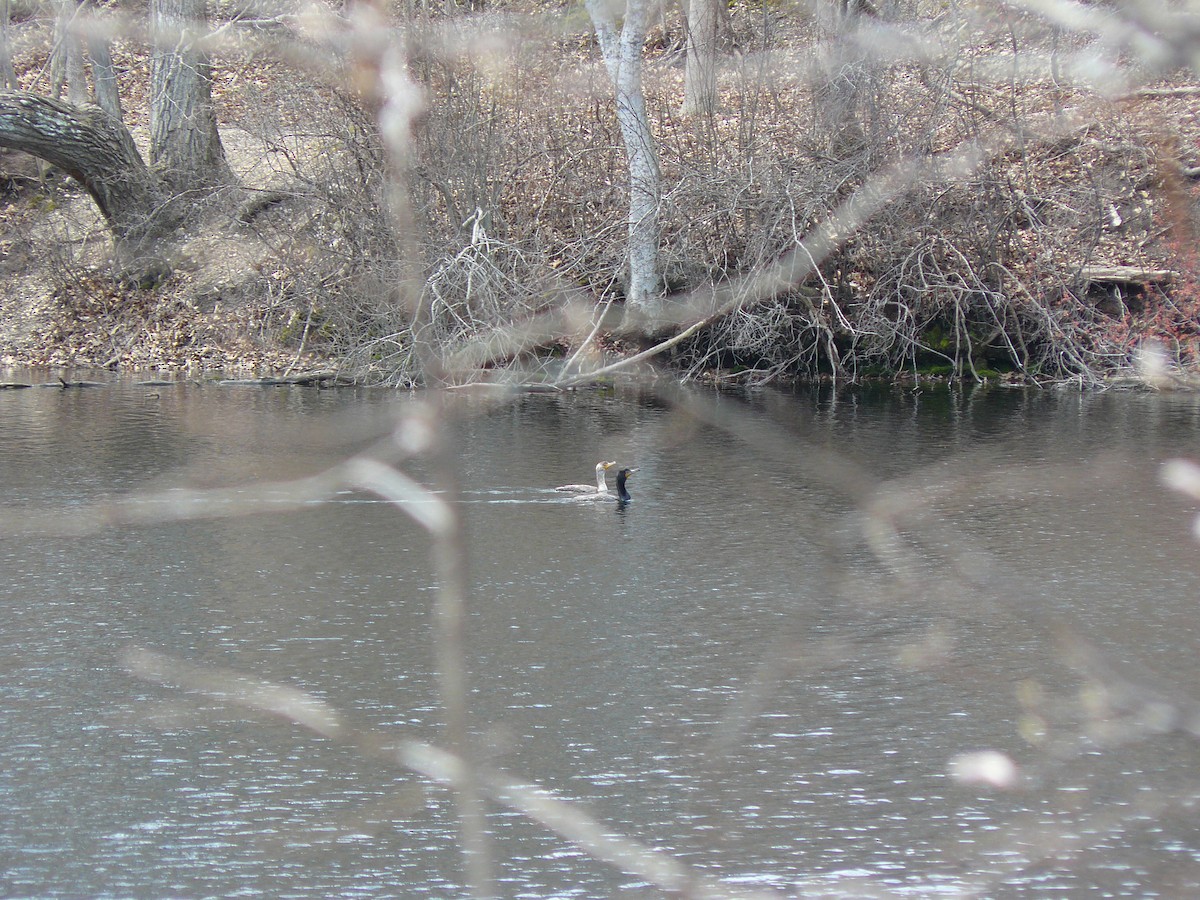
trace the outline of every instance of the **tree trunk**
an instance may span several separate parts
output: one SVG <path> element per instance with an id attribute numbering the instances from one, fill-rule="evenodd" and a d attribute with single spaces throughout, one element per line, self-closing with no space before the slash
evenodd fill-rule
<path id="1" fill-rule="evenodd" d="M 0 91 L 0 145 L 32 154 L 56 166 L 81 183 L 96 202 L 112 231 L 117 271 L 122 278 L 143 284 L 158 282 L 171 271 L 158 252 L 158 243 L 172 232 L 175 223 L 165 217 L 161 194 L 126 128 L 97 107 L 78 107 L 25 91 Z"/>
<path id="2" fill-rule="evenodd" d="M 635 318 L 650 318 L 657 312 L 661 297 L 658 263 L 659 241 L 658 209 L 660 192 L 660 177 L 655 142 L 649 126 L 642 84 L 642 53 L 646 28 L 647 0 L 626 0 L 624 21 L 619 33 L 612 9 L 602 0 L 584 0 L 594 25 L 606 68 L 614 88 L 617 117 L 625 147 L 630 181 L 628 228 L 629 279 L 626 300 L 626 315 Z"/>
<path id="3" fill-rule="evenodd" d="M 833 38 L 817 58 L 813 102 L 820 129 L 826 140 L 829 154 L 835 159 L 844 160 L 861 154 L 868 144 L 863 124 L 865 94 L 871 79 L 869 60 L 862 50 L 855 47 L 854 38 L 862 15 L 873 8 L 863 0 L 839 0 L 829 16 L 833 21 L 828 25 Z"/>
<path id="4" fill-rule="evenodd" d="M 118 122 L 123 120 L 117 77 L 111 54 L 111 43 L 109 35 L 100 23 L 96 10 L 94 0 L 84 0 L 89 15 L 85 23 L 85 35 L 87 50 L 92 62 L 92 74 L 95 99 L 99 106 Z"/>
<path id="5" fill-rule="evenodd" d="M 52 95 L 55 99 L 61 97 L 64 86 L 67 90 L 67 99 L 72 105 L 81 106 L 89 100 L 83 55 L 83 45 L 78 28 L 80 9 L 74 0 L 56 0 L 55 45 L 51 57 L 51 75 Z"/>
<path id="6" fill-rule="evenodd" d="M 68 103 L 80 107 L 94 100 L 110 115 L 120 121 L 122 117 L 117 81 L 108 39 L 98 21 L 94 0 L 58 0 L 55 32 L 56 44 L 52 56 L 51 67 L 52 97 L 60 98 L 65 83 Z M 93 80 L 91 88 L 87 80 L 86 59 L 89 55 L 91 59 Z"/>
<path id="7" fill-rule="evenodd" d="M 226 160 L 218 132 L 211 94 L 211 67 L 200 43 L 207 32 L 205 0 L 151 0 L 151 31 L 154 43 L 151 71 L 150 164 L 165 184 L 176 194 L 193 191 L 207 192 L 235 180 Z"/>
<path id="8" fill-rule="evenodd" d="M 717 60 L 719 51 L 730 44 L 731 36 L 728 7 L 722 0 L 690 0 L 687 13 L 687 52 L 684 85 L 684 97 L 681 109 L 681 116 L 713 116 L 716 111 L 718 94 L 717 73 Z"/>
<path id="9" fill-rule="evenodd" d="M 11 0 L 0 0 L 0 79 L 3 83 L 0 87 L 7 89 L 17 89 L 19 85 L 12 60 L 10 33 Z"/>

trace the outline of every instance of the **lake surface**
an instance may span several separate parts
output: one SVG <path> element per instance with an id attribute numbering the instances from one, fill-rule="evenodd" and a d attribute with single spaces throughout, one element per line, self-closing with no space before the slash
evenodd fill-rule
<path id="1" fill-rule="evenodd" d="M 1200 887 L 1200 801 L 1198 566 L 1193 504 L 1159 485 L 1163 459 L 1200 456 L 1200 397 L 933 388 L 666 395 L 630 387 L 492 402 L 472 396 L 447 400 L 448 460 L 457 474 L 471 566 L 467 639 L 472 728 L 491 765 L 576 801 L 612 833 L 630 836 L 729 886 L 786 896 L 1188 896 Z M 377 391 L 196 385 L 146 387 L 121 379 L 104 388 L 0 392 L 0 804 L 0 895 L 7 897 L 462 897 L 454 799 L 423 779 L 295 726 L 131 676 L 121 661 L 134 646 L 309 691 L 362 727 L 436 744 L 444 721 L 435 678 L 432 608 L 438 588 L 427 536 L 397 508 L 359 491 L 275 513 L 75 530 L 98 503 L 179 488 L 221 488 L 310 476 L 373 444 L 423 398 Z M 659 897 L 641 878 L 613 869 L 498 804 L 487 819 L 505 897 Z M 632 504 L 571 502 L 548 488 L 588 480 L 599 458 L 635 467 Z M 1018 767 L 1010 788 L 953 778 L 956 758 L 991 750 Z M 63 533 L 19 533 L 36 511 L 61 510 Z M 421 481 L 433 467 L 420 459 L 403 468 Z"/>

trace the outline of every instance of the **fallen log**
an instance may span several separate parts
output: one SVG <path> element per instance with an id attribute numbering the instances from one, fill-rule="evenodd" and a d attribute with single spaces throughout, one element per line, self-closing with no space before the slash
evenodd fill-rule
<path id="1" fill-rule="evenodd" d="M 1166 269 L 1152 269 L 1135 266 L 1087 266 L 1078 270 L 1081 280 L 1088 283 L 1103 284 L 1157 284 L 1169 282 L 1178 276 L 1176 272 Z"/>

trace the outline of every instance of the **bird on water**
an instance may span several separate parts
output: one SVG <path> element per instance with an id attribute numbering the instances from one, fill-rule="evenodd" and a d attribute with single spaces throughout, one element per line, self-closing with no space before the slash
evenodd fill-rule
<path id="1" fill-rule="evenodd" d="M 569 484 L 556 487 L 555 491 L 579 494 L 608 494 L 608 489 L 606 478 L 606 471 L 617 464 L 614 460 L 610 462 L 601 462 L 596 465 L 596 485 L 578 484 Z"/>
<path id="2" fill-rule="evenodd" d="M 615 494 L 607 491 L 587 494 L 580 494 L 572 498 L 578 501 L 595 501 L 614 500 L 624 503 L 630 501 L 632 498 L 627 489 L 626 483 L 636 470 L 631 468 L 622 468 L 617 474 Z"/>

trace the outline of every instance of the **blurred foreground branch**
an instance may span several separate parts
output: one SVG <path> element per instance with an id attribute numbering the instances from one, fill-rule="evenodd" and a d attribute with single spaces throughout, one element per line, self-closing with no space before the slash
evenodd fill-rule
<path id="1" fill-rule="evenodd" d="M 478 791 L 538 823 L 603 862 L 646 881 L 669 894 L 699 900 L 767 900 L 781 895 L 722 884 L 692 869 L 668 855 L 629 838 L 617 835 L 577 805 L 539 786 L 523 783 L 456 753 L 418 741 L 400 740 L 382 731 L 356 728 L 329 704 L 308 693 L 269 682 L 233 670 L 199 666 L 136 647 L 126 653 L 121 663 L 136 677 L 155 684 L 180 689 L 291 722 L 317 734 L 353 746 L 367 758 L 410 770 L 461 794 Z"/>

